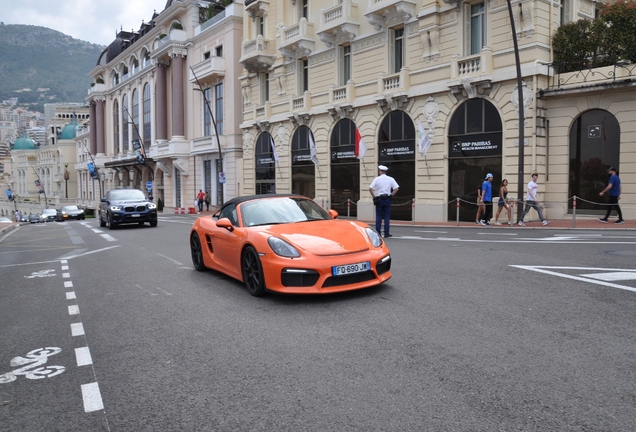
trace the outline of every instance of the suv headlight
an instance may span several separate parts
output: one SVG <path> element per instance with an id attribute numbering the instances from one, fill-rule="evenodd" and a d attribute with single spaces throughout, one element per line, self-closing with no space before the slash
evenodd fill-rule
<path id="1" fill-rule="evenodd" d="M 157 207 L 156 204 L 152 203 L 149 203 L 147 207 L 149 208 L 147 209 L 155 209 Z"/>
<path id="2" fill-rule="evenodd" d="M 110 208 L 111 211 L 121 211 L 122 207 L 121 206 L 111 205 Z"/>
<path id="3" fill-rule="evenodd" d="M 279 238 L 275 237 L 269 237 L 268 242 L 273 251 L 278 255 L 284 257 L 293 258 L 300 257 L 300 254 L 297 249 L 287 242 Z"/>

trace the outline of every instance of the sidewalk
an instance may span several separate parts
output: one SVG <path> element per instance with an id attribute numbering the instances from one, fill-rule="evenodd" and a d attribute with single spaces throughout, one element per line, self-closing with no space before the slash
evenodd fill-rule
<path id="1" fill-rule="evenodd" d="M 616 217 L 611 218 L 607 223 L 599 222 L 598 217 L 586 216 L 578 216 L 574 228 L 572 219 L 562 220 L 551 220 L 549 225 L 543 226 L 539 220 L 536 221 L 526 222 L 526 226 L 522 227 L 517 225 L 511 226 L 504 222 L 499 226 L 494 225 L 488 226 L 477 225 L 475 222 L 466 222 L 460 221 L 458 226 L 456 221 L 438 222 L 415 222 L 391 220 L 390 223 L 393 226 L 413 226 L 436 227 L 453 227 L 491 229 L 589 229 L 609 229 L 636 230 L 636 220 L 626 220 L 624 224 L 614 224 Z M 194 217 L 211 215 L 218 211 L 211 206 L 209 211 L 204 211 L 198 214 L 189 215 Z M 375 221 L 371 221 L 365 220 L 365 222 L 374 227 Z M 339 219 L 346 219 L 346 216 L 339 215 Z M 170 213 L 165 214 L 170 216 Z"/>

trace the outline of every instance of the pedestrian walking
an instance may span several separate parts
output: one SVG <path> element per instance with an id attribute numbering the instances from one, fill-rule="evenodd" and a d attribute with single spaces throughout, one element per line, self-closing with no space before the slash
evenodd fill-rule
<path id="1" fill-rule="evenodd" d="M 211 201 L 210 190 L 206 191 L 205 196 L 206 211 L 209 211 L 209 209 Z"/>
<path id="2" fill-rule="evenodd" d="M 549 224 L 550 222 L 544 218 L 542 213 L 541 208 L 537 199 L 537 192 L 538 186 L 537 182 L 538 178 L 538 174 L 536 173 L 531 174 L 532 180 L 528 183 L 527 187 L 527 191 L 526 202 L 524 210 L 519 219 L 518 224 L 520 226 L 525 226 L 523 220 L 532 207 L 534 208 L 538 214 L 541 221 L 544 226 Z"/>
<path id="3" fill-rule="evenodd" d="M 625 223 L 622 216 L 622 212 L 618 203 L 622 190 L 621 182 L 616 170 L 613 166 L 608 169 L 610 176 L 607 187 L 598 194 L 601 196 L 608 195 L 609 199 L 606 214 L 604 218 L 599 218 L 600 222 L 607 223 L 613 209 L 615 208 L 619 219 L 613 223 L 618 224 L 623 224 Z"/>
<path id="4" fill-rule="evenodd" d="M 481 217 L 484 213 L 485 211 L 485 207 L 483 202 L 482 191 L 482 182 L 480 182 L 477 188 L 478 199 L 477 206 L 478 206 L 475 223 L 478 225 L 481 225 Z"/>
<path id="5" fill-rule="evenodd" d="M 200 189 L 198 194 L 197 197 L 197 201 L 199 212 L 203 211 L 203 205 L 205 198 L 205 193 Z"/>
<path id="6" fill-rule="evenodd" d="M 499 221 L 499 217 L 504 207 L 507 211 L 508 219 L 508 223 L 512 226 L 511 211 L 511 207 L 507 198 L 508 192 L 507 187 L 508 183 L 507 179 L 503 179 L 500 186 L 499 191 L 498 209 L 497 213 L 495 217 L 495 225 L 501 225 L 501 222 Z"/>
<path id="7" fill-rule="evenodd" d="M 492 182 L 494 177 L 492 173 L 488 173 L 485 179 L 482 184 L 481 192 L 481 196 L 483 201 L 484 209 L 484 217 L 481 221 L 481 225 L 491 226 L 490 219 L 492 219 L 492 214 L 493 210 L 492 205 Z"/>
<path id="8" fill-rule="evenodd" d="M 376 208 L 376 230 L 380 235 L 382 226 L 382 221 L 384 221 L 384 238 L 393 237 L 390 233 L 390 214 L 392 197 L 398 192 L 399 186 L 393 177 L 387 175 L 388 168 L 382 164 L 378 166 L 379 174 L 371 183 L 369 190 Z"/>
<path id="9" fill-rule="evenodd" d="M 21 214 L 19 210 L 16 210 L 15 213 L 15 221 L 19 223 L 21 218 Z"/>

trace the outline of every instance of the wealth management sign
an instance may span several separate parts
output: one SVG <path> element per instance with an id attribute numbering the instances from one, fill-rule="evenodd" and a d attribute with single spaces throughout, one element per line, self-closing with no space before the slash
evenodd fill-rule
<path id="1" fill-rule="evenodd" d="M 449 158 L 485 157 L 492 156 L 501 156 L 502 152 L 502 135 L 500 131 L 493 133 L 488 133 L 465 135 L 453 137 L 449 136 Z"/>

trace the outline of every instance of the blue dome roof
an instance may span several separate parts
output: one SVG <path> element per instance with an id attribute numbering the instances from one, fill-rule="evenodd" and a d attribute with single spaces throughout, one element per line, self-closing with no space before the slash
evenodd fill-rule
<path id="1" fill-rule="evenodd" d="M 76 138 L 78 130 L 80 129 L 80 126 L 75 117 L 73 117 L 72 121 L 63 128 L 58 139 L 65 140 L 72 139 Z"/>
<path id="2" fill-rule="evenodd" d="M 22 136 L 15 141 L 12 147 L 12 150 L 35 150 L 39 148 L 38 144 L 32 139 L 24 132 Z"/>

